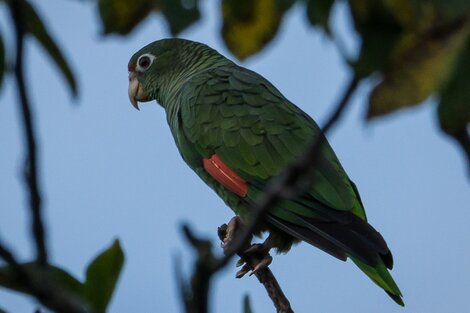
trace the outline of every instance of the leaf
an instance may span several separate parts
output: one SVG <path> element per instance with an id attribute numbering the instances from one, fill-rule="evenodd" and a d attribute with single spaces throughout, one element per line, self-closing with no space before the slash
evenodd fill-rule
<path id="1" fill-rule="evenodd" d="M 198 5 L 198 0 L 157 0 L 156 8 L 160 10 L 163 14 L 169 25 L 171 34 L 175 36 L 198 20 L 200 17 L 200 13 Z"/>
<path id="2" fill-rule="evenodd" d="M 103 33 L 108 34 L 115 33 L 123 35 L 127 34 L 131 31 L 151 12 L 154 5 L 154 0 L 99 0 L 98 4 L 99 12 L 103 26 Z"/>
<path id="3" fill-rule="evenodd" d="M 23 13 L 23 21 L 25 21 L 25 28 L 27 32 L 35 37 L 59 68 L 61 72 L 64 76 L 74 97 L 77 95 L 77 86 L 74 75 L 71 69 L 57 45 L 51 37 L 41 19 L 28 1 L 20 1 L 23 5 L 22 11 Z"/>
<path id="4" fill-rule="evenodd" d="M 71 293 L 79 296 L 82 291 L 82 284 L 74 277 L 64 270 L 58 267 L 50 265 L 45 270 L 34 262 L 22 264 L 23 268 L 30 273 L 32 277 L 36 277 L 38 280 L 44 275 L 49 274 L 53 280 L 57 282 L 59 286 L 60 286 Z M 21 283 L 17 278 L 14 272 L 10 266 L 5 266 L 0 268 L 0 286 L 9 289 L 28 294 L 31 292 L 24 286 Z"/>
<path id="5" fill-rule="evenodd" d="M 467 36 L 470 30 L 468 23 L 455 23 L 451 25 L 442 25 L 438 27 L 431 28 L 424 34 L 409 33 L 401 37 L 391 54 L 391 60 L 384 71 L 383 80 L 375 87 L 370 96 L 367 118 L 371 118 L 389 113 L 398 109 L 419 104 L 441 88 L 449 78 L 454 68 L 455 62 L 463 47 Z"/>
<path id="6" fill-rule="evenodd" d="M 86 270 L 86 280 L 84 284 L 84 288 L 83 295 L 92 308 L 94 313 L 104 313 L 109 303 L 112 296 L 124 262 L 124 255 L 118 240 L 115 240 L 112 245 L 93 260 Z"/>
<path id="7" fill-rule="evenodd" d="M 0 33 L 0 90 L 1 88 L 4 76 L 5 69 L 5 48 L 3 42 L 3 40 Z"/>
<path id="8" fill-rule="evenodd" d="M 444 12 L 447 16 L 449 18 L 459 18 L 469 14 L 470 12 L 470 2 L 467 0 L 431 0 L 432 3 L 436 6 L 439 11 Z"/>
<path id="9" fill-rule="evenodd" d="M 380 0 L 383 4 L 384 9 L 388 11 L 394 18 L 398 24 L 399 24 L 408 31 L 419 32 L 424 30 L 429 27 L 436 15 L 435 7 L 428 1 L 393 0 Z"/>
<path id="10" fill-rule="evenodd" d="M 1 308 L 0 309 L 0 313 L 7 313 L 7 311 Z"/>
<path id="11" fill-rule="evenodd" d="M 253 311 L 251 307 L 250 298 L 248 294 L 246 294 L 243 299 L 243 313 L 253 313 Z"/>
<path id="12" fill-rule="evenodd" d="M 292 5 L 295 1 L 265 0 L 259 0 L 255 1 L 249 0 L 222 0 L 222 14 L 223 18 L 222 35 L 227 46 L 234 55 L 241 60 L 258 52 L 264 48 L 264 46 L 272 40 L 276 34 L 280 25 L 284 14 Z"/>
<path id="13" fill-rule="evenodd" d="M 470 78 L 470 38 L 467 42 L 465 50 L 461 54 L 455 68 L 455 70 L 449 82 L 441 92 L 438 108 L 438 113 L 441 129 L 448 134 L 456 134 L 465 130 L 470 122 L 470 90 L 469 86 Z"/>
<path id="14" fill-rule="evenodd" d="M 321 28 L 328 34 L 330 34 L 329 21 L 330 14 L 335 0 L 307 0 L 307 5 L 306 10 L 308 19 L 312 26 L 317 26 Z"/>
<path id="15" fill-rule="evenodd" d="M 397 19 L 395 15 L 390 8 L 386 7 L 383 1 L 371 0 L 350 0 L 349 2 L 355 28 L 358 33 L 362 38 L 362 42 L 358 59 L 351 64 L 357 77 L 364 78 L 375 72 L 383 69 L 389 60 L 390 56 L 390 52 L 396 43 L 403 31 L 403 27 Z"/>

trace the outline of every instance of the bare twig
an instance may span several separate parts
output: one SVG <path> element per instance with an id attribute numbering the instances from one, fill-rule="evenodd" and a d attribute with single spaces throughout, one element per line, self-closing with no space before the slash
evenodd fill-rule
<path id="1" fill-rule="evenodd" d="M 20 264 L 17 261 L 13 254 L 4 244 L 0 242 L 0 258 L 4 260 L 7 264 L 11 266 L 11 268 L 17 272 L 19 276 L 22 276 L 23 281 L 25 277 L 24 271 Z"/>
<path id="2" fill-rule="evenodd" d="M 37 163 L 36 142 L 32 116 L 24 79 L 23 63 L 24 41 L 25 33 L 22 9 L 24 5 L 22 0 L 8 1 L 11 15 L 16 29 L 16 58 L 14 72 L 17 84 L 21 106 L 21 110 L 27 146 L 27 158 L 25 162 L 25 178 L 29 189 L 30 207 L 32 215 L 32 231 L 36 246 L 38 263 L 43 266 L 47 266 L 47 253 L 45 241 L 45 233 L 41 217 L 41 199 L 40 190 L 38 182 Z"/>
<path id="3" fill-rule="evenodd" d="M 353 76 L 340 101 L 322 129 L 318 137 L 312 142 L 298 162 L 288 168 L 278 177 L 271 180 L 265 190 L 265 194 L 259 203 L 258 207 L 253 211 L 247 224 L 235 239 L 230 249 L 218 266 L 223 267 L 234 254 L 247 244 L 254 230 L 267 212 L 277 204 L 281 200 L 295 197 L 307 187 L 313 183 L 312 173 L 317 161 L 320 149 L 325 139 L 325 135 L 334 125 L 338 121 L 357 87 L 360 79 L 355 76 Z"/>
<path id="4" fill-rule="evenodd" d="M 269 267 L 262 268 L 254 273 L 258 280 L 265 288 L 276 309 L 277 312 L 282 313 L 293 313 L 290 303 Z M 255 257 L 254 255 L 245 253 L 241 251 L 237 252 L 237 254 L 241 259 L 252 268 L 253 270 L 260 260 Z M 221 225 L 218 230 L 219 239 L 223 242 L 225 246 L 230 246 L 231 243 L 228 241 L 232 238 L 227 238 L 226 233 L 227 228 L 227 224 Z"/>
<path id="5" fill-rule="evenodd" d="M 208 312 L 208 298 L 211 278 L 216 271 L 220 269 L 217 265 L 218 261 L 212 252 L 212 245 L 210 241 L 202 239 L 196 237 L 188 226 L 184 224 L 183 228 L 183 232 L 186 238 L 192 246 L 197 251 L 197 258 L 191 279 L 189 284 L 185 283 L 180 274 L 178 280 L 180 283 L 181 296 L 187 313 L 204 313 Z"/>
<path id="6" fill-rule="evenodd" d="M 12 0 L 7 2 L 16 32 L 16 59 L 14 69 L 14 75 L 16 80 L 21 107 L 21 113 L 25 134 L 27 150 L 27 157 L 25 163 L 25 178 L 29 191 L 29 205 L 32 218 L 31 227 L 36 249 L 38 269 L 32 270 L 28 269 L 20 264 L 10 250 L 0 242 L 0 256 L 9 266 L 9 274 L 11 279 L 27 293 L 35 297 L 40 303 L 56 312 L 77 313 L 87 313 L 86 309 L 79 299 L 65 292 L 49 275 L 47 251 L 45 241 L 45 233 L 41 215 L 41 198 L 38 178 L 36 142 L 32 115 L 24 79 L 23 60 L 25 33 L 23 15 L 24 0 Z"/>

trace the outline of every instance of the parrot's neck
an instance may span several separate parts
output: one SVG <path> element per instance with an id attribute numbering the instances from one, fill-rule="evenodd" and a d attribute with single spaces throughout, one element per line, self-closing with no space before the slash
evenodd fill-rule
<path id="1" fill-rule="evenodd" d="M 234 65 L 234 63 L 217 53 L 200 59 L 199 62 L 193 62 L 185 64 L 184 68 L 176 68 L 173 74 L 162 79 L 162 83 L 156 99 L 161 106 L 165 108 L 170 126 L 176 126 L 170 124 L 178 122 L 176 117 L 179 111 L 181 103 L 180 95 L 183 88 L 186 83 L 193 78 L 204 72 L 221 66 Z"/>

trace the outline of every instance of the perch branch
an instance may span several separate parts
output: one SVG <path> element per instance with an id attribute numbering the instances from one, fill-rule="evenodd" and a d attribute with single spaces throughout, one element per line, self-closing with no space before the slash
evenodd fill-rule
<path id="1" fill-rule="evenodd" d="M 264 286 L 278 313 L 294 313 L 290 305 L 289 301 L 282 290 L 277 280 L 272 272 L 268 267 L 264 267 L 254 273 L 260 283 Z M 253 269 L 261 261 L 251 254 L 247 254 L 241 251 L 237 252 L 237 254 L 241 259 Z M 224 246 L 230 246 L 230 240 L 233 238 L 227 238 L 226 233 L 227 228 L 227 224 L 224 224 L 218 228 L 218 235 L 220 239 L 224 244 Z"/>

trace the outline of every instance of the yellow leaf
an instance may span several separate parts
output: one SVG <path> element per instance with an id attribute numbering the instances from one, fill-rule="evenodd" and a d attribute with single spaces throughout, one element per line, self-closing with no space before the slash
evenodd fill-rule
<path id="1" fill-rule="evenodd" d="M 113 33 L 118 33 L 123 35 L 128 33 L 150 13 L 154 4 L 154 0 L 99 0 L 99 12 L 104 28 L 103 32 L 106 34 Z"/>
<path id="2" fill-rule="evenodd" d="M 400 40 L 392 52 L 390 62 L 384 73 L 383 79 L 372 91 L 369 101 L 369 110 L 366 117 L 370 118 L 386 114 L 401 108 L 416 105 L 427 99 L 431 94 L 437 91 L 446 83 L 454 69 L 454 64 L 465 43 L 466 38 L 470 31 L 469 24 L 459 23 L 458 24 L 439 28 L 430 28 L 425 34 L 406 33 Z"/>
<path id="3" fill-rule="evenodd" d="M 238 59 L 243 59 L 261 50 L 276 34 L 282 19 L 283 14 L 290 5 L 282 7 L 279 5 L 279 1 L 273 0 L 223 0 L 222 7 L 223 22 L 222 35 L 228 48 Z"/>

